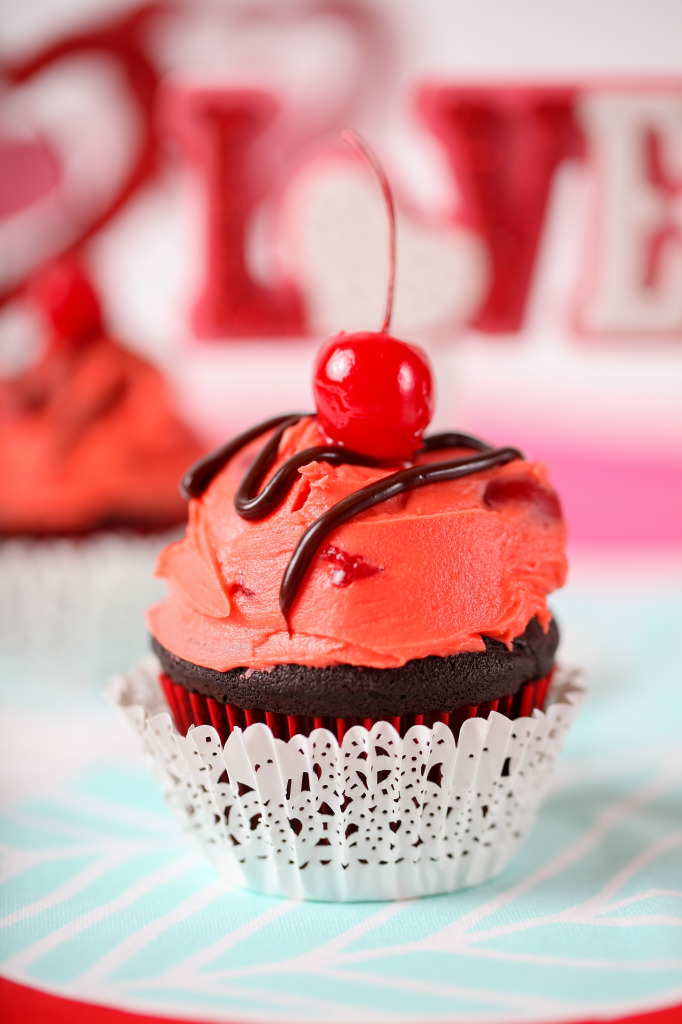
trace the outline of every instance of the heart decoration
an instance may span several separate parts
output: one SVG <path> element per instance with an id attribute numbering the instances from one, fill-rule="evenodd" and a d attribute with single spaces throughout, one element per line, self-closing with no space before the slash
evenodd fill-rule
<path id="1" fill-rule="evenodd" d="M 368 324 L 380 325 L 384 298 L 388 247 L 385 214 L 377 188 L 356 160 L 331 150 L 312 161 L 290 180 L 282 202 L 280 228 L 282 254 L 293 278 L 299 282 L 306 296 L 312 332 L 321 334 L 366 329 Z M 399 237 L 397 256 L 393 334 L 414 339 L 450 337 L 452 331 L 466 322 L 485 295 L 489 280 L 488 257 L 480 239 L 452 215 L 436 216 L 413 210 L 396 195 L 396 214 Z M 394 182 L 397 176 L 388 168 L 388 177 Z"/>
<path id="2" fill-rule="evenodd" d="M 0 162 L 6 182 L 5 195 L 11 195 L 0 215 L 0 306 L 17 296 L 35 271 L 46 262 L 62 254 L 77 250 L 120 211 L 157 167 L 157 144 L 153 109 L 160 72 L 145 49 L 144 36 L 150 24 L 169 10 L 169 5 L 152 2 L 102 26 L 62 38 L 24 60 L 0 68 L 0 75 L 9 86 L 4 103 L 4 120 L 21 124 L 21 134 L 14 129 L 0 144 Z M 60 104 L 54 102 L 65 77 L 81 78 L 88 75 L 88 87 L 77 86 L 81 103 L 74 104 L 74 92 Z M 44 130 L 26 139 L 26 110 L 32 108 L 43 112 Z M 99 136 L 113 119 L 119 144 L 104 159 Z M 110 97 L 112 89 L 125 96 L 123 105 L 98 104 L 103 69 Z M 85 124 L 80 121 L 83 101 L 89 103 L 92 120 Z M 121 106 L 129 128 L 120 138 Z"/>

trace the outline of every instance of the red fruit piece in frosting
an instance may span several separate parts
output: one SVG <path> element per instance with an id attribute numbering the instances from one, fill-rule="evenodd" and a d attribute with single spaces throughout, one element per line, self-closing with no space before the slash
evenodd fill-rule
<path id="1" fill-rule="evenodd" d="M 255 592 L 245 585 L 243 574 L 240 573 L 238 580 L 230 585 L 230 596 L 241 596 L 245 598 L 251 598 L 255 596 Z"/>
<path id="2" fill-rule="evenodd" d="M 512 478 L 492 480 L 487 486 L 483 496 L 484 505 L 494 510 L 498 510 L 508 505 L 513 504 L 531 505 L 537 513 L 548 519 L 562 520 L 562 511 L 557 495 L 551 490 L 530 479 L 518 479 Z"/>
<path id="3" fill-rule="evenodd" d="M 373 576 L 384 571 L 383 567 L 374 565 L 366 561 L 361 555 L 349 553 L 331 544 L 324 547 L 319 554 L 321 558 L 332 565 L 331 578 L 332 583 L 338 587 L 345 587 L 358 580 Z"/>

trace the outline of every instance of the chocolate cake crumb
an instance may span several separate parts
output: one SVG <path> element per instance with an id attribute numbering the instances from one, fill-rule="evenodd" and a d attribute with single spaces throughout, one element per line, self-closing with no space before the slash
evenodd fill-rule
<path id="1" fill-rule="evenodd" d="M 523 684 L 544 678 L 552 667 L 560 636 L 553 619 L 546 634 L 535 617 L 509 651 L 503 643 L 484 636 L 485 651 L 459 653 L 445 657 L 432 656 L 411 660 L 399 668 L 382 669 L 341 665 L 319 668 L 290 664 L 273 665 L 262 671 L 239 667 L 223 672 L 195 665 L 176 656 L 152 637 L 152 646 L 167 676 L 189 690 L 241 708 L 258 709 L 289 715 L 348 718 L 356 716 L 377 718 L 455 709 L 465 705 L 475 705 L 515 694 Z"/>

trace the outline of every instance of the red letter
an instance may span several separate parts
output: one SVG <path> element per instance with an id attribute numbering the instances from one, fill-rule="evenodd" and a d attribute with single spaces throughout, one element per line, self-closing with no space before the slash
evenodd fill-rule
<path id="1" fill-rule="evenodd" d="M 521 328 L 553 173 L 565 156 L 580 153 L 580 139 L 572 117 L 574 90 L 565 88 L 438 87 L 423 88 L 418 99 L 421 115 L 445 147 L 461 195 L 463 221 L 481 235 L 488 245 L 491 267 L 491 284 L 487 297 L 470 325 L 490 333 L 514 332 Z"/>
<path id="2" fill-rule="evenodd" d="M 204 286 L 195 306 L 193 327 L 198 336 L 204 338 L 235 337 L 274 337 L 305 333 L 303 307 L 298 293 L 292 284 L 284 283 L 276 287 L 267 287 L 254 281 L 247 268 L 245 251 L 248 227 L 255 209 L 272 183 L 272 159 L 258 161 L 256 143 L 277 112 L 277 102 L 266 93 L 243 89 L 208 89 L 190 88 L 171 93 L 173 127 L 200 171 L 205 200 L 206 232 L 206 257 Z"/>

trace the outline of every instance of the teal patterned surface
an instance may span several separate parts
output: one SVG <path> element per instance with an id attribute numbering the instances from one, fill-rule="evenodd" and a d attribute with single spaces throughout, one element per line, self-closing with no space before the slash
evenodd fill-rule
<path id="1" fill-rule="evenodd" d="M 209 1020 L 272 1021 L 546 1021 L 617 1015 L 682 1002 L 682 690 L 675 637 L 682 614 L 680 574 L 621 565 L 610 575 L 587 565 L 553 604 L 565 634 L 564 657 L 588 666 L 592 692 L 567 742 L 555 787 L 521 853 L 501 879 L 456 894 L 403 903 L 334 905 L 290 902 L 227 889 L 175 827 L 125 725 L 91 691 L 61 702 L 57 693 L 45 691 L 40 702 L 4 681 L 3 789 L 0 842 L 2 856 L 0 974 L 15 981 L 78 998 L 130 1008 Z"/>

